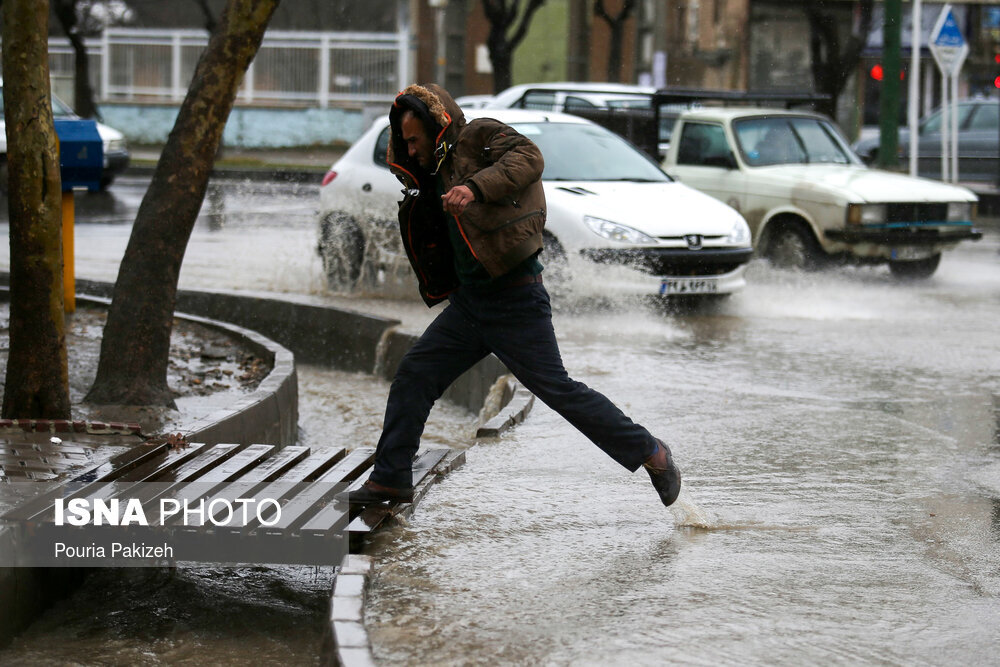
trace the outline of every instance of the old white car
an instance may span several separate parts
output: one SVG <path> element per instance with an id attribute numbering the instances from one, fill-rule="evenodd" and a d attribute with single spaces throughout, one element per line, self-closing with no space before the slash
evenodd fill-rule
<path id="1" fill-rule="evenodd" d="M 977 197 L 965 188 L 866 167 L 853 152 L 834 123 L 824 115 L 771 109 L 726 107 L 689 110 L 680 114 L 674 129 L 674 138 L 663 167 L 675 178 L 732 206 L 743 214 L 752 229 L 756 250 L 781 267 L 816 268 L 835 260 L 856 263 L 887 263 L 893 274 L 905 278 L 927 278 L 937 269 L 942 253 L 962 240 L 982 237 L 974 227 Z"/>
<path id="2" fill-rule="evenodd" d="M 584 119 L 559 112 L 506 109 L 470 109 L 466 117 L 490 116 L 510 125 L 538 145 L 546 162 L 542 180 L 548 207 L 542 261 L 546 283 L 561 290 L 606 296 L 649 295 L 712 296 L 730 294 L 744 287 L 744 269 L 752 254 L 749 228 L 741 216 L 729 206 L 669 178 L 655 163 L 615 134 Z M 329 285 L 336 290 L 374 289 L 383 293 L 416 294 L 411 272 L 400 242 L 397 212 L 402 187 L 385 163 L 389 136 L 388 118 L 379 119 L 327 173 L 320 191 L 319 249 Z"/>

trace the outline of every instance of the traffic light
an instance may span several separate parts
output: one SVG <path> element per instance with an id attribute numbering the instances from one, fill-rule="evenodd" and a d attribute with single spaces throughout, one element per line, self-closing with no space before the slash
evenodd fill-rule
<path id="1" fill-rule="evenodd" d="M 882 81 L 884 77 L 884 73 L 882 65 L 879 63 L 877 63 L 871 67 L 870 71 L 870 75 L 874 80 L 878 81 Z M 905 73 L 902 69 L 900 72 L 900 77 L 899 77 L 901 81 L 905 80 Z"/>

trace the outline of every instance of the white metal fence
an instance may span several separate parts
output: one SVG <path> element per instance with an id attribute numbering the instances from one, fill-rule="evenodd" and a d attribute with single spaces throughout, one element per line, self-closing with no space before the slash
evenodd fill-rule
<path id="1" fill-rule="evenodd" d="M 266 33 L 259 52 L 247 72 L 239 92 L 238 103 L 280 106 L 345 106 L 390 101 L 405 84 L 408 70 L 408 36 L 404 33 L 310 32 L 275 31 Z M 86 41 L 92 85 L 100 102 L 177 103 L 184 98 L 199 57 L 208 42 L 208 34 L 200 30 L 160 30 L 111 28 L 104 31 L 100 38 Z M 49 38 L 50 72 L 59 95 L 71 98 L 74 63 L 73 51 L 67 38 Z"/>

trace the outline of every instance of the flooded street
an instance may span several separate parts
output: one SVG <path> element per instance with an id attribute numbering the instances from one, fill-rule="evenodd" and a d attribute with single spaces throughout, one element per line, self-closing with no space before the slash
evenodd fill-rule
<path id="1" fill-rule="evenodd" d="M 371 551 L 378 556 L 366 619 L 376 656 L 383 664 L 915 664 L 995 664 L 1000 643 L 1000 227 L 992 220 L 984 240 L 949 251 L 931 280 L 901 284 L 883 268 L 845 268 L 817 274 L 778 272 L 757 261 L 749 268 L 746 291 L 708 309 L 666 312 L 641 304 L 559 308 L 554 321 L 570 375 L 601 391 L 670 445 L 684 473 L 685 490 L 675 508 L 662 508 L 643 471 L 631 476 L 538 401 L 524 425 L 468 450 L 468 463 L 433 488 L 409 522 L 382 533 Z M 318 649 L 330 578 L 309 568 L 259 568 L 243 571 L 196 568 L 171 574 L 155 572 L 101 573 L 0 656 L 3 664 L 247 663 L 309 664 Z M 306 294 L 342 306 L 401 318 L 406 328 L 419 330 L 434 313 L 413 302 L 335 296 L 326 292 L 315 247 L 316 186 L 244 184 L 222 187 L 206 205 L 186 256 L 180 286 Z M 374 445 L 389 384 L 365 375 L 299 367 L 301 440 L 313 447 Z M 78 277 L 114 280 L 131 219 L 105 223 L 86 221 L 77 226 Z M 444 404 L 433 411 L 424 442 L 465 448 L 470 442 L 475 415 Z M 7 243 L 2 243 L 0 269 L 9 267 Z"/>
<path id="2" fill-rule="evenodd" d="M 544 406 L 510 435 L 470 450 L 467 467 L 435 488 L 412 523 L 386 536 L 368 619 L 376 655 L 390 663 L 683 664 L 988 664 L 1000 646 L 1000 458 L 997 424 L 1000 292 L 996 245 L 980 244 L 926 285 L 898 285 L 881 272 L 845 270 L 821 275 L 781 275 L 756 266 L 751 287 L 716 314 L 667 317 L 646 313 L 563 314 L 556 321 L 566 363 L 576 377 L 600 389 L 671 444 L 685 474 L 686 490 L 672 512 L 660 507 L 644 474 L 628 475 Z"/>

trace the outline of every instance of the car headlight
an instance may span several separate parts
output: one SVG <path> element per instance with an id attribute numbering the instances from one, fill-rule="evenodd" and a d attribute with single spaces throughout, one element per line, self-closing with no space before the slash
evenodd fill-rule
<path id="1" fill-rule="evenodd" d="M 887 222 L 887 206 L 884 204 L 849 204 L 847 212 L 847 223 L 852 225 L 873 224 L 881 224 Z"/>
<path id="2" fill-rule="evenodd" d="M 749 246 L 751 242 L 751 234 L 747 223 L 742 219 L 737 219 L 734 223 L 731 230 L 725 239 L 725 244 L 733 246 Z"/>
<path id="3" fill-rule="evenodd" d="M 947 221 L 971 221 L 974 215 L 974 205 L 970 202 L 953 202 L 948 204 L 947 213 Z"/>
<path id="4" fill-rule="evenodd" d="M 617 223 L 599 218 L 588 216 L 584 216 L 584 221 L 591 230 L 598 235 L 606 239 L 622 243 L 637 244 L 641 244 L 645 245 L 658 243 L 657 239 L 630 227 Z"/>
<path id="5" fill-rule="evenodd" d="M 118 153 L 126 151 L 126 143 L 125 139 L 118 139 L 116 140 L 110 140 L 104 143 L 104 153 Z"/>

